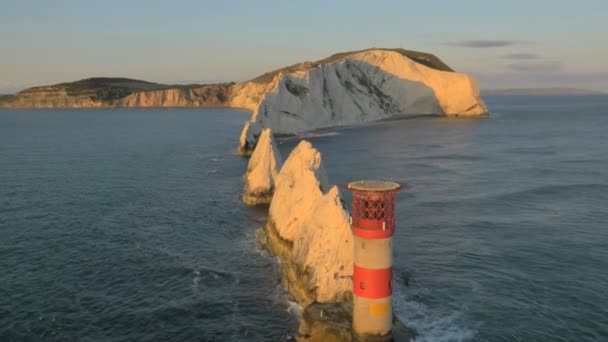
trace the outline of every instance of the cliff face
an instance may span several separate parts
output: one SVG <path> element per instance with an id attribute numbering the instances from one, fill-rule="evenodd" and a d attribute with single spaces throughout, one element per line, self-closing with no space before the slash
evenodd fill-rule
<path id="1" fill-rule="evenodd" d="M 245 203 L 251 205 L 265 204 L 270 203 L 275 187 L 275 183 L 282 165 L 282 159 L 272 135 L 271 129 L 265 128 L 262 132 L 254 151 L 249 160 L 247 170 L 244 176 L 245 186 L 245 191 L 243 197 Z"/>
<path id="2" fill-rule="evenodd" d="M 350 229 L 349 216 L 343 207 L 337 187 L 327 188 L 327 179 L 319 152 L 307 141 L 302 141 L 290 154 L 278 175 L 274 194 L 269 208 L 269 220 L 267 226 L 259 231 L 258 238 L 275 255 L 281 260 L 282 283 L 288 292 L 290 297 L 304 308 L 314 302 L 321 303 L 331 303 L 348 301 L 352 296 L 352 280 L 347 276 L 352 273 L 353 261 L 353 239 Z"/>
<path id="3" fill-rule="evenodd" d="M 124 78 L 92 78 L 69 83 L 29 88 L 11 96 L 0 97 L 0 108 L 103 108 L 126 107 L 227 107 L 232 84 L 201 85 L 187 86 L 172 86 Z"/>
<path id="4" fill-rule="evenodd" d="M 335 126 L 349 125 L 400 116 L 429 114 L 455 116 L 483 116 L 489 113 L 480 96 L 476 81 L 468 75 L 454 72 L 438 58 L 430 54 L 400 49 L 370 49 L 368 50 L 340 53 L 315 62 L 304 62 L 270 72 L 247 82 L 207 85 L 173 86 L 120 78 L 96 78 L 50 86 L 30 88 L 15 95 L 0 97 L 0 107 L 11 108 L 89 108 L 112 107 L 229 107 L 251 110 L 253 115 L 242 131 L 239 147 L 241 153 L 251 153 L 263 128 L 271 128 L 275 134 L 291 134 Z"/>
<path id="5" fill-rule="evenodd" d="M 269 220 L 273 222 L 281 239 L 293 241 L 297 236 L 301 227 L 300 223 L 303 218 L 307 216 L 316 201 L 321 198 L 328 187 L 328 179 L 323 165 L 321 161 L 321 155 L 308 141 L 301 141 L 290 154 L 280 171 L 276 181 L 274 196 L 269 209 Z"/>
<path id="6" fill-rule="evenodd" d="M 420 63 L 398 51 L 374 49 L 353 53 L 306 67 L 292 69 L 287 73 L 280 73 L 267 77 L 269 84 L 263 98 L 245 128 L 241 137 L 240 146 L 253 146 L 262 127 L 271 127 L 275 134 L 291 134 L 334 126 L 349 125 L 400 116 L 428 114 L 456 116 L 483 116 L 488 114 L 488 110 L 480 96 L 476 81 L 468 75 L 430 67 Z"/>
<path id="7" fill-rule="evenodd" d="M 49 86 L 50 87 L 39 87 L 21 92 L 16 95 L 6 96 L 0 100 L 0 108 L 98 108 L 103 106 L 102 102 L 96 99 L 90 94 L 70 94 L 65 88 Z"/>
<path id="8" fill-rule="evenodd" d="M 228 84 L 222 84 L 218 85 L 209 85 L 194 87 L 172 88 L 135 92 L 125 97 L 115 101 L 110 105 L 113 107 L 225 107 L 230 106 L 229 101 L 232 85 Z"/>
<path id="9" fill-rule="evenodd" d="M 292 262 L 300 266 L 307 271 L 315 290 L 316 302 L 321 303 L 330 303 L 346 301 L 352 297 L 352 281 L 349 277 L 353 268 L 353 238 L 350 228 L 349 215 L 344 208 L 337 186 L 334 186 L 315 203 L 310 212 L 302 221 L 300 231 L 293 243 Z"/>

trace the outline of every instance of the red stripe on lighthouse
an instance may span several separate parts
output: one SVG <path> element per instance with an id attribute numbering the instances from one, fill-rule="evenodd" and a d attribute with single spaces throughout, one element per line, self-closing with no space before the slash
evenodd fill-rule
<path id="1" fill-rule="evenodd" d="M 377 299 L 386 297 L 392 295 L 392 266 L 384 269 L 370 269 L 364 268 L 354 265 L 353 284 L 353 290 L 355 294 L 361 297 L 373 299 Z"/>
<path id="2" fill-rule="evenodd" d="M 362 228 L 358 227 L 353 224 L 352 227 L 353 234 L 359 237 L 367 239 L 382 239 L 391 237 L 395 231 L 394 227 L 391 229 L 381 230 L 383 229 L 376 229 Z"/>

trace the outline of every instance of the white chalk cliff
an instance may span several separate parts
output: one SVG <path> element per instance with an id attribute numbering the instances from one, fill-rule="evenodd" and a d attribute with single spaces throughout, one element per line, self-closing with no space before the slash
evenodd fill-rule
<path id="1" fill-rule="evenodd" d="M 241 150 L 253 146 L 263 128 L 270 127 L 275 134 L 292 134 L 335 126 L 350 125 L 398 116 L 433 114 L 438 115 L 475 117 L 488 115 L 488 110 L 480 96 L 476 81 L 468 75 L 424 65 L 424 59 L 414 60 L 398 50 L 371 49 L 344 55 L 281 72 L 275 72 L 270 80 L 261 87 L 252 82 L 240 85 L 239 96 L 231 98 L 233 105 L 239 106 L 239 99 L 243 99 L 241 107 L 253 109 L 252 119 L 244 126 L 240 142 Z M 251 99 L 258 99 L 259 103 L 252 102 Z"/>
<path id="2" fill-rule="evenodd" d="M 269 210 L 269 220 L 273 222 L 280 237 L 285 240 L 292 242 L 298 235 L 302 222 L 310 212 L 313 207 L 327 189 L 328 184 L 326 172 L 321 162 L 321 154 L 307 141 L 301 141 L 290 154 L 284 164 L 277 178 L 273 198 Z"/>
<path id="3" fill-rule="evenodd" d="M 252 112 L 251 118 L 245 125 L 240 138 L 239 153 L 251 154 L 263 128 L 271 128 L 274 134 L 292 134 L 330 127 L 356 124 L 401 116 L 424 115 L 428 114 L 471 117 L 488 115 L 488 110 L 480 96 L 476 81 L 469 75 L 455 72 L 434 55 L 402 49 L 385 49 L 373 48 L 367 50 L 339 53 L 318 61 L 300 63 L 270 72 L 245 82 L 202 85 L 166 85 L 122 78 L 91 78 L 75 82 L 30 88 L 13 95 L 0 96 L 0 108 L 80 108 L 135 107 L 227 107 L 244 109 Z"/>
<path id="4" fill-rule="evenodd" d="M 245 191 L 243 198 L 246 203 L 252 205 L 266 203 L 270 203 L 275 187 L 276 180 L 282 165 L 282 159 L 272 135 L 271 129 L 267 128 L 261 132 L 259 140 L 249 161 L 247 170 L 244 177 L 245 183 Z"/>
<path id="5" fill-rule="evenodd" d="M 300 325 L 298 329 L 298 341 L 352 341 L 353 284 L 352 277 L 354 258 L 354 239 L 351 231 L 349 215 L 343 206 L 338 187 L 334 186 L 326 192 L 327 180 L 320 153 L 307 141 L 302 141 L 289 155 L 276 180 L 275 194 L 272 199 L 268 223 L 257 231 L 258 241 L 280 260 L 281 283 L 286 290 L 290 299 L 298 303 L 302 310 Z M 392 333 L 396 340 L 411 341 L 416 333 L 402 325 L 397 318 L 394 323 Z M 264 129 L 252 158 L 256 157 L 258 147 L 267 145 L 269 131 Z"/>
<path id="6" fill-rule="evenodd" d="M 353 260 L 353 240 L 349 222 L 349 216 L 342 204 L 337 187 L 327 188 L 327 179 L 320 154 L 308 141 L 302 141 L 291 153 L 285 162 L 277 178 L 276 187 L 270 207 L 268 224 L 259 236 L 262 241 L 281 261 L 282 283 L 287 290 L 291 298 L 304 307 L 312 303 L 329 303 L 342 302 L 352 298 L 352 280 L 346 276 L 352 274 Z"/>
<path id="7" fill-rule="evenodd" d="M 350 227 L 349 216 L 342 204 L 338 189 L 335 185 L 321 198 L 315 204 L 307 216 L 300 225 L 299 233 L 293 244 L 292 261 L 310 271 L 311 283 L 315 285 L 316 303 L 330 303 L 343 301 L 350 298 L 352 291 L 352 279 L 347 277 L 352 274 L 353 264 L 353 239 Z"/>

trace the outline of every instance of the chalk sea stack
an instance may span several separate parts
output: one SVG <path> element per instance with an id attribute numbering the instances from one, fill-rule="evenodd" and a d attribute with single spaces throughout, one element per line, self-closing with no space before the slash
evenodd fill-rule
<path id="1" fill-rule="evenodd" d="M 310 277 L 310 283 L 314 284 L 316 303 L 330 303 L 346 301 L 352 298 L 352 281 L 349 277 L 353 266 L 353 239 L 349 222 L 349 215 L 343 206 L 338 188 L 334 185 L 328 192 L 318 199 L 307 216 L 300 222 L 300 232 L 293 242 L 292 261 L 308 272 Z"/>
<path id="2" fill-rule="evenodd" d="M 250 205 L 267 204 L 271 201 L 279 171 L 282 165 L 282 159 L 272 135 L 271 129 L 267 128 L 262 131 L 255 149 L 249 160 L 247 171 L 244 176 L 245 184 L 245 191 L 243 197 L 244 202 Z"/>
<path id="3" fill-rule="evenodd" d="M 281 282 L 291 300 L 295 301 L 303 309 L 298 334 L 298 341 L 352 341 L 353 285 L 354 241 L 350 226 L 349 214 L 344 207 L 338 187 L 328 187 L 327 178 L 320 153 L 307 141 L 301 141 L 288 157 L 276 178 L 275 189 L 269 210 L 269 218 L 266 226 L 257 230 L 257 237 L 261 244 L 280 260 Z M 396 341 L 410 341 L 416 333 L 403 325 L 394 315 L 392 337 Z M 267 146 L 267 130 L 264 129 L 252 158 L 257 158 L 258 148 Z"/>
<path id="4" fill-rule="evenodd" d="M 282 283 L 288 293 L 290 298 L 305 308 L 312 303 L 332 303 L 345 301 L 352 298 L 352 279 L 340 275 L 349 275 L 352 269 L 353 245 L 347 211 L 343 208 L 337 187 L 327 188 L 327 179 L 320 154 L 308 141 L 302 141 L 292 152 L 285 162 L 277 178 L 276 187 L 269 211 L 269 218 L 267 226 L 258 232 L 259 239 L 275 255 L 281 260 Z"/>
<path id="5" fill-rule="evenodd" d="M 316 201 L 322 197 L 324 192 L 328 190 L 328 179 L 321 158 L 321 154 L 307 141 L 301 141 L 288 156 L 277 178 L 275 192 L 269 210 L 269 219 L 276 227 L 280 238 L 293 242 L 300 230 L 300 222 L 309 213 Z"/>

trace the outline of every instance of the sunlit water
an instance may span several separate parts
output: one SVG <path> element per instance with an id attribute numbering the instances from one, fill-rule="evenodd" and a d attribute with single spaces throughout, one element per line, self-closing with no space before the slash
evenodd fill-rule
<path id="1" fill-rule="evenodd" d="M 275 259 L 256 249 L 255 232 L 265 221 L 264 210 L 247 208 L 240 202 L 241 180 L 247 161 L 233 154 L 240 129 L 249 114 L 230 110 L 111 110 L 11 111 L 0 111 L 0 340 L 91 341 L 285 340 L 296 333 L 297 319 L 278 284 Z M 418 119 L 386 122 L 313 134 L 308 137 L 322 153 L 331 182 L 338 183 L 364 178 L 385 178 L 410 182 L 415 188 L 398 196 L 397 225 L 394 247 L 395 305 L 401 320 L 417 329 L 420 341 L 599 341 L 608 339 L 608 137 L 608 97 L 495 97 L 486 99 L 494 115 L 488 119 Z M 278 140 L 285 159 L 299 138 Z"/>

